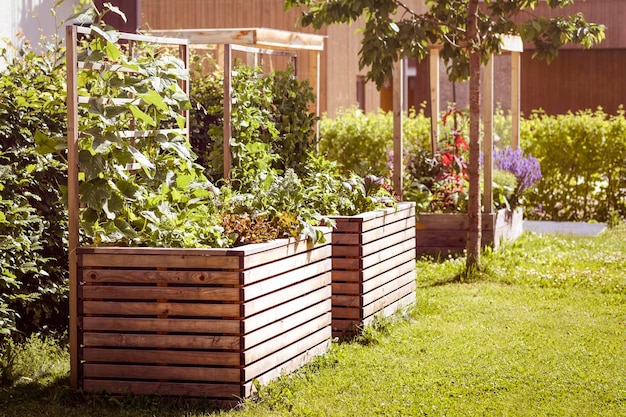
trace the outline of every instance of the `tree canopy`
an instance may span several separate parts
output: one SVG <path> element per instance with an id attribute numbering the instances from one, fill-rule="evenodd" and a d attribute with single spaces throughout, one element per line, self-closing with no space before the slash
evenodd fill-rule
<path id="1" fill-rule="evenodd" d="M 285 0 L 285 8 L 303 6 L 300 24 L 318 29 L 327 24 L 350 23 L 364 17 L 361 47 L 359 53 L 359 67 L 367 70 L 366 80 L 375 82 L 379 89 L 392 77 L 393 64 L 404 57 L 425 58 L 431 46 L 439 47 L 450 81 L 469 80 L 469 150 L 468 173 L 469 180 L 467 269 L 480 268 L 481 231 L 480 170 L 480 81 L 481 63 L 487 63 L 492 55 L 501 53 L 503 35 L 518 35 L 525 41 L 535 43 L 534 57 L 550 60 L 556 56 L 560 48 L 568 43 L 576 43 L 588 48 L 604 39 L 604 25 L 588 23 L 581 13 L 559 17 L 543 17 L 533 13 L 536 6 L 544 2 L 551 8 L 563 7 L 573 4 L 574 0 L 449 0 L 443 1 L 425 0 L 426 12 L 420 13 L 413 10 L 406 0 Z"/>

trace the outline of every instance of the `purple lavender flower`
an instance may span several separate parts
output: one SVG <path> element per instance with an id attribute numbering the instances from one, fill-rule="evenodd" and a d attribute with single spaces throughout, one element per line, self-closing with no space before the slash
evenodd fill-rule
<path id="1" fill-rule="evenodd" d="M 516 176 L 518 183 L 518 192 L 523 192 L 539 181 L 542 177 L 540 165 L 537 159 L 529 155 L 524 155 L 521 149 L 513 150 L 510 148 L 505 148 L 500 150 L 494 150 L 493 160 L 494 162 L 494 168 L 511 173 Z"/>

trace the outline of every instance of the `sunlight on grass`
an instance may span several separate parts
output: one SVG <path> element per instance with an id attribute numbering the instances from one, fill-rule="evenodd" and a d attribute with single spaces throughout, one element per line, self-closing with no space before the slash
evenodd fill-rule
<path id="1" fill-rule="evenodd" d="M 69 392 L 66 380 L 41 379 L 36 374 L 42 350 L 33 349 L 33 369 L 22 372 L 37 383 L 0 391 L 0 402 L 8 404 L 2 416 L 30 415 L 35 416 L 198 416 L 256 417 L 281 416 L 463 416 L 486 415 L 528 416 L 609 416 L 626 415 L 626 269 L 626 228 L 621 227 L 594 238 L 529 234 L 502 250 L 484 254 L 485 272 L 471 282 L 459 282 L 458 277 L 464 266 L 464 259 L 450 257 L 436 261 L 423 259 L 417 261 L 417 299 L 413 308 L 391 320 L 381 320 L 358 342 L 334 344 L 331 352 L 298 372 L 282 378 L 263 388 L 256 399 L 247 401 L 235 410 L 215 411 L 209 404 L 178 399 L 161 399 L 140 397 L 114 398 Z"/>

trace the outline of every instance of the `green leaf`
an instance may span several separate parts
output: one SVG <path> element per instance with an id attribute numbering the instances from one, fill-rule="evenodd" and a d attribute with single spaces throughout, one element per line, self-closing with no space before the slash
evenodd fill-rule
<path id="1" fill-rule="evenodd" d="M 128 108 L 132 111 L 131 112 L 135 118 L 144 122 L 150 126 L 155 127 L 156 127 L 156 121 L 150 116 L 144 112 L 135 105 L 130 104 Z"/>
<path id="2" fill-rule="evenodd" d="M 150 89 L 148 93 L 142 94 L 138 94 L 138 97 L 150 105 L 154 105 L 157 109 L 166 112 L 168 108 L 167 104 L 164 102 L 163 97 L 154 90 Z"/>

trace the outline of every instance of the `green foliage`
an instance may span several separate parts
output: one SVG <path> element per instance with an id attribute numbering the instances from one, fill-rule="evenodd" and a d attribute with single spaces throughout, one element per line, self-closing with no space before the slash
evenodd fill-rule
<path id="1" fill-rule="evenodd" d="M 479 51 L 482 62 L 487 62 L 490 56 L 501 51 L 501 35 L 519 34 L 525 41 L 534 42 L 537 57 L 549 60 L 556 56 L 559 48 L 568 43 L 576 43 L 588 48 L 604 39 L 604 26 L 586 22 L 581 14 L 562 17 L 547 18 L 534 16 L 527 13 L 538 4 L 538 0 L 496 0 L 485 2 L 476 15 L 480 40 L 470 38 L 471 34 L 468 25 L 468 11 L 473 2 L 469 0 L 427 1 L 428 10 L 422 14 L 417 13 L 400 0 L 340 0 L 329 2 L 322 2 L 315 0 L 285 0 L 286 8 L 304 6 L 299 23 L 319 29 L 324 25 L 353 22 L 363 16 L 365 22 L 362 34 L 359 67 L 367 70 L 367 79 L 375 82 L 379 88 L 391 77 L 393 63 L 404 57 L 424 58 L 428 53 L 429 42 L 442 44 L 441 55 L 446 64 L 449 77 L 452 82 L 469 78 L 469 56 L 472 51 Z M 555 0 L 546 2 L 551 9 L 569 4 L 571 0 Z"/>
<path id="2" fill-rule="evenodd" d="M 311 88 L 307 81 L 298 81 L 291 69 L 284 71 L 274 71 L 269 74 L 263 74 L 262 68 L 251 68 L 241 64 L 234 67 L 232 83 L 233 87 L 232 132 L 231 146 L 233 157 L 233 169 L 243 171 L 240 177 L 246 177 L 251 161 L 245 160 L 257 158 L 262 153 L 268 154 L 256 169 L 265 169 L 264 163 L 270 163 L 271 167 L 281 172 L 291 169 L 300 175 L 303 171 L 308 151 L 315 146 L 313 131 L 317 117 L 308 109 L 315 99 Z M 220 71 L 207 72 L 198 60 L 194 66 L 191 96 L 192 106 L 191 122 L 194 148 L 211 176 L 216 180 L 223 178 L 223 75 Z"/>
<path id="3" fill-rule="evenodd" d="M 566 115 L 550 116 L 537 112 L 521 124 L 523 147 L 540 161 L 544 178 L 526 193 L 525 215 L 531 219 L 539 219 L 565 221 L 609 221 L 617 213 L 622 218 L 626 217 L 626 168 L 624 164 L 626 157 L 626 122 L 623 111 L 611 116 L 600 110 L 593 112 L 588 110 Z"/>
<path id="4" fill-rule="evenodd" d="M 67 307 L 67 259 L 64 240 L 66 236 L 66 213 L 61 200 L 61 194 L 66 182 L 64 157 L 52 152 L 62 149 L 66 127 L 65 72 L 61 52 L 52 45 L 48 45 L 43 54 L 36 54 L 28 48 L 16 51 L 15 56 L 0 75 L 0 338 L 17 330 L 27 334 L 33 331 L 58 332 L 66 327 Z"/>
<path id="5" fill-rule="evenodd" d="M 390 158 L 393 148 L 393 112 L 381 112 L 364 114 L 356 107 L 339 111 L 336 117 L 332 119 L 325 116 L 320 120 L 319 127 L 320 136 L 319 151 L 329 159 L 339 162 L 343 173 L 347 175 L 352 172 L 360 176 L 371 174 L 379 176 L 390 176 Z M 418 112 L 413 109 L 403 118 L 403 131 L 406 149 L 410 152 L 415 149 L 428 148 L 427 144 L 430 140 L 430 121 L 424 114 L 422 110 Z"/>
<path id="6" fill-rule="evenodd" d="M 511 210 L 511 202 L 514 196 L 514 193 L 517 187 L 517 179 L 513 173 L 500 170 L 493 170 L 493 198 L 494 208 L 497 210 L 504 208 Z"/>

